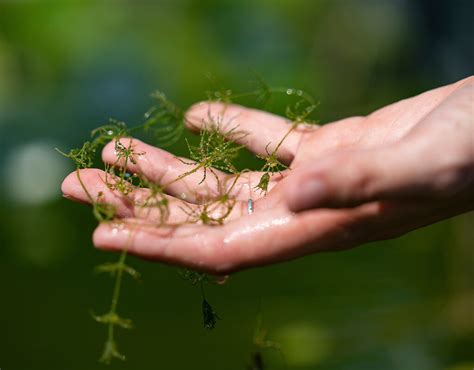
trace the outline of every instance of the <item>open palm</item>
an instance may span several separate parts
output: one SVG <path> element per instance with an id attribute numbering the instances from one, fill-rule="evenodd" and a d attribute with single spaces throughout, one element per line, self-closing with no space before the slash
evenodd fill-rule
<path id="1" fill-rule="evenodd" d="M 124 222 L 101 223 L 94 233 L 93 241 L 98 248 L 110 250 L 128 249 L 130 253 L 149 259 L 180 265 L 217 274 L 223 274 L 250 267 L 291 259 L 318 251 L 345 249 L 371 241 L 395 237 L 416 228 L 471 209 L 474 202 L 463 190 L 465 186 L 455 186 L 466 171 L 466 159 L 473 153 L 457 152 L 470 149 L 469 135 L 472 131 L 472 113 L 469 107 L 472 103 L 473 83 L 470 78 L 385 107 L 366 117 L 353 117 L 322 126 L 300 125 L 290 133 L 276 152 L 280 161 L 292 168 L 271 176 L 267 195 L 256 188 L 262 176 L 260 172 L 246 172 L 239 177 L 231 190 L 237 201 L 223 225 L 214 226 L 198 223 L 155 227 L 159 213 L 136 205 L 148 196 L 149 189 L 137 189 L 127 196 L 109 190 L 104 181 L 105 173 L 97 169 L 81 169 L 81 178 L 93 196 L 102 193 L 106 201 L 117 206 L 117 214 Z M 169 198 L 169 224 L 185 222 L 207 198 L 219 196 L 222 186 L 229 187 L 235 177 L 216 170 L 202 182 L 204 170 L 200 169 L 178 181 L 172 181 L 190 169 L 189 160 L 177 158 L 172 154 L 134 139 L 122 138 L 123 145 L 134 147 L 135 161 L 127 163 L 127 171 L 141 174 L 151 181 L 164 185 Z M 222 122 L 230 122 L 245 134 L 236 140 L 255 153 L 263 156 L 272 151 L 289 129 L 290 123 L 282 117 L 234 105 L 204 102 L 189 108 L 186 121 L 190 129 L 199 130 L 208 116 L 222 116 Z M 67 197 L 84 202 L 90 201 L 74 172 L 63 181 L 62 190 Z M 102 155 L 104 162 L 114 164 L 117 160 L 112 142 L 104 148 Z M 459 130 L 445 129 L 450 117 L 460 126 Z M 224 210 L 216 207 L 212 211 L 217 219 Z M 248 199 L 253 199 L 254 211 L 249 213 Z M 314 194 L 313 198 L 305 198 L 305 194 Z M 448 145 L 452 140 L 456 145 Z"/>

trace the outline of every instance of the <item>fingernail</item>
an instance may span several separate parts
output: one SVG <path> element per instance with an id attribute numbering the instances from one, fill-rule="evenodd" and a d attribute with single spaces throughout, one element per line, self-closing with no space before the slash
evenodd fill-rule
<path id="1" fill-rule="evenodd" d="M 320 201 L 325 197 L 326 193 L 326 186 L 319 180 L 313 179 L 309 179 L 304 181 L 298 186 L 292 189 L 291 194 L 292 194 L 289 198 L 289 206 L 292 211 L 300 211 L 308 209 L 317 206 Z"/>

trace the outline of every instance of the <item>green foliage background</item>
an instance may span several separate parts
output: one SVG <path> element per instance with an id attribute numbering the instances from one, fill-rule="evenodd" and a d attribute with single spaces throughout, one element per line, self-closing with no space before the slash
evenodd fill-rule
<path id="1" fill-rule="evenodd" d="M 365 115 L 380 106 L 473 74 L 472 23 L 473 5 L 470 1 L 258 0 L 66 1 L 0 1 L 0 211 L 0 366 L 1 370 L 60 369 L 76 370 L 104 368 L 97 361 L 105 335 L 103 327 L 92 321 L 89 310 L 102 311 L 108 306 L 112 281 L 105 276 L 94 276 L 93 266 L 112 258 L 92 248 L 90 238 L 95 222 L 88 209 L 61 199 L 59 183 L 72 167 L 52 149 L 77 147 L 92 129 L 113 117 L 134 125 L 150 105 L 149 93 L 158 88 L 184 107 L 204 97 L 209 86 L 204 74 L 211 72 L 230 88 L 248 88 L 252 76 L 250 69 L 256 70 L 270 85 L 299 87 L 312 92 L 321 103 L 317 115 L 323 124 L 350 115 Z M 281 342 L 287 356 L 288 368 L 301 370 L 416 369 L 472 369 L 474 361 L 471 351 L 474 346 L 472 248 L 472 215 L 465 215 L 392 240 L 341 253 L 315 255 L 294 262 L 238 273 L 223 286 L 209 286 L 208 293 L 222 318 L 213 333 L 201 329 L 200 292 L 182 281 L 174 268 L 133 259 L 129 261 L 143 273 L 143 283 L 125 282 L 121 305 L 124 316 L 135 318 L 136 330 L 119 333 L 120 344 L 129 360 L 111 365 L 114 369 L 221 370 L 245 369 L 260 300 L 271 339 Z M 284 369 L 279 356 L 270 352 L 268 356 L 269 369 Z M 186 149 L 181 141 L 173 150 L 180 153 Z"/>

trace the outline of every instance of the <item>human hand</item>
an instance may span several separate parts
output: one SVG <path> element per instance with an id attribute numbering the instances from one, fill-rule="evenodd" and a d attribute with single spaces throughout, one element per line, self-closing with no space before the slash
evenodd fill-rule
<path id="1" fill-rule="evenodd" d="M 292 168 L 271 177 L 267 194 L 263 195 L 255 188 L 263 174 L 256 172 L 242 173 L 232 190 L 237 202 L 223 226 L 197 224 L 154 227 L 157 215 L 152 212 L 145 212 L 124 196 L 113 192 L 104 184 L 104 172 L 95 169 L 81 170 L 81 178 L 92 195 L 104 194 L 105 200 L 115 205 L 122 222 L 101 223 L 94 233 L 93 240 L 98 249 L 119 250 L 127 248 L 129 252 L 144 258 L 180 265 L 217 274 L 224 274 L 242 269 L 291 259 L 319 251 L 346 249 L 371 241 L 396 237 L 416 228 L 474 209 L 473 174 L 474 167 L 473 124 L 474 78 L 470 78 L 385 107 L 366 117 L 353 117 L 322 126 L 300 125 L 290 133 L 277 152 L 279 159 Z M 197 209 L 204 200 L 219 193 L 218 184 L 227 184 L 232 177 L 216 170 L 217 178 L 210 176 L 198 187 L 203 175 L 202 169 L 178 181 L 173 181 L 190 167 L 168 152 L 134 139 L 131 143 L 136 153 L 143 153 L 127 164 L 127 171 L 140 173 L 151 181 L 164 184 L 169 197 L 170 220 L 179 223 L 188 217 L 182 206 L 184 201 L 189 209 Z M 290 127 L 286 119 L 271 114 L 234 105 L 224 107 L 222 103 L 201 103 L 189 108 L 186 121 L 190 129 L 197 130 L 208 115 L 222 115 L 222 122 L 230 121 L 248 134 L 238 140 L 254 153 L 262 155 L 272 151 Z M 80 201 L 90 202 L 74 173 L 66 178 L 61 187 L 67 197 Z M 105 163 L 117 163 L 113 142 L 104 147 L 102 156 Z M 131 194 L 136 198 L 144 198 L 149 190 L 139 188 Z M 247 199 L 254 199 L 254 213 L 248 214 Z M 121 141 L 127 147 L 132 139 L 125 138 Z"/>

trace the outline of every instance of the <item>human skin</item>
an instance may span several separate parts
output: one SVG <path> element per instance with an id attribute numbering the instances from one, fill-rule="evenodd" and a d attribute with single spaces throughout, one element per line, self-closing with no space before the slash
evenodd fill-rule
<path id="1" fill-rule="evenodd" d="M 300 125 L 290 133 L 277 152 L 279 159 L 292 168 L 272 176 L 266 196 L 254 188 L 262 177 L 260 172 L 249 172 L 241 175 L 232 191 L 238 201 L 224 225 L 183 224 L 179 226 L 156 226 L 157 212 L 145 212 L 129 199 L 108 189 L 104 182 L 104 173 L 97 169 L 80 170 L 82 181 L 94 197 L 101 191 L 107 201 L 117 206 L 118 222 L 100 223 L 93 235 L 94 245 L 99 249 L 117 251 L 126 248 L 130 253 L 146 259 L 178 265 L 220 275 L 244 269 L 293 259 L 316 252 L 347 249 L 373 241 L 394 238 L 413 230 L 474 209 L 474 76 L 463 80 L 384 107 L 365 117 L 351 117 L 322 126 Z M 208 174 L 203 184 L 197 185 L 203 177 L 202 170 L 173 183 L 176 177 L 192 168 L 168 152 L 131 138 L 122 138 L 122 143 L 127 146 L 131 144 L 137 154 L 134 163 L 128 162 L 127 171 L 140 173 L 152 181 L 163 184 L 170 200 L 170 222 L 180 223 L 188 218 L 182 206 L 185 201 L 191 210 L 208 197 L 219 194 L 218 184 L 230 184 L 233 177 L 216 170 L 217 177 Z M 186 125 L 193 131 L 199 130 L 209 116 L 222 116 L 222 122 L 230 122 L 247 134 L 238 140 L 256 154 L 265 155 L 267 144 L 270 152 L 288 131 L 291 123 L 282 117 L 236 105 L 225 105 L 215 102 L 204 102 L 191 106 L 186 115 Z M 82 202 L 89 202 L 74 172 L 63 181 L 62 190 L 65 197 Z M 104 162 L 113 164 L 117 160 L 112 142 L 104 148 L 102 155 Z M 147 194 L 148 189 L 137 189 L 131 196 L 139 199 Z M 247 213 L 248 198 L 254 199 L 254 213 Z"/>

